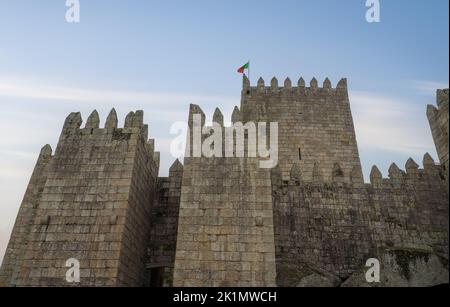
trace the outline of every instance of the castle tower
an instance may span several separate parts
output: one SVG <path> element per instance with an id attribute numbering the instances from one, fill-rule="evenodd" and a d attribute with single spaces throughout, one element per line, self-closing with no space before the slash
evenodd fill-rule
<path id="1" fill-rule="evenodd" d="M 145 271 L 145 252 L 150 226 L 150 216 L 159 166 L 159 153 L 153 153 L 152 142 L 147 139 L 148 127 L 143 124 L 143 111 L 131 112 L 126 118 L 124 128 L 117 128 L 117 115 L 113 109 L 106 121 L 104 129 L 99 127 L 99 116 L 95 110 L 89 117 L 84 128 L 81 128 L 82 121 L 80 113 L 72 113 L 67 117 L 54 156 L 50 147 L 46 145 L 41 152 L 19 212 L 0 272 L 0 286 L 143 286 Z M 70 283 L 65 279 L 68 269 L 66 261 L 75 258 L 80 264 L 80 283 Z"/>
<path id="2" fill-rule="evenodd" d="M 213 115 L 214 127 L 205 127 L 205 115 L 198 105 L 191 105 L 189 116 L 190 133 L 188 137 L 189 143 L 184 165 L 178 226 L 178 232 L 174 274 L 174 286 L 218 286 L 225 287 L 276 286 L 275 250 L 270 170 L 260 168 L 258 158 L 232 157 L 227 158 L 222 156 L 224 148 L 218 150 L 218 155 L 213 157 L 195 156 L 199 153 L 194 144 L 196 140 L 207 142 L 208 134 L 202 137 L 196 136 L 197 132 L 203 130 L 216 132 L 221 142 L 223 134 L 223 117 L 219 109 Z M 233 115 L 233 121 L 239 116 L 237 110 Z M 196 124 L 195 117 L 199 119 Z"/>
<path id="3" fill-rule="evenodd" d="M 319 164 L 325 181 L 330 181 L 333 168 L 336 163 L 340 164 L 345 178 L 349 178 L 351 172 L 357 169 L 362 180 L 361 167 L 349 99 L 346 79 L 342 79 L 334 89 L 328 77 L 323 83 L 323 87 L 319 87 L 316 78 L 311 80 L 310 87 L 306 87 L 304 79 L 300 78 L 297 87 L 293 87 L 291 81 L 288 77 L 284 83 L 284 87 L 279 87 L 277 79 L 272 79 L 270 87 L 265 86 L 264 79 L 259 79 L 256 87 L 251 86 L 249 80 L 244 76 L 241 104 L 241 120 L 245 123 L 250 121 L 277 122 L 279 126 L 279 161 L 284 181 L 289 179 L 289 174 L 294 164 L 298 164 L 303 173 L 303 180 L 311 182 L 315 162 Z"/>
<path id="4" fill-rule="evenodd" d="M 147 277 L 147 281 L 146 285 L 154 287 L 161 286 L 173 286 L 173 271 L 177 238 L 179 208 L 180 204 L 181 185 L 183 174 L 183 165 L 177 159 L 170 168 L 169 173 L 169 177 L 158 178 L 158 192 L 152 208 L 152 212 L 150 236 L 147 242 L 147 257 L 146 261 Z"/>
<path id="5" fill-rule="evenodd" d="M 449 89 L 444 89 L 442 90 L 437 90 L 437 109 L 435 106 L 431 105 L 428 106 L 427 115 L 436 147 L 439 158 L 442 166 L 444 167 L 448 186 L 449 170 L 449 101 Z"/>

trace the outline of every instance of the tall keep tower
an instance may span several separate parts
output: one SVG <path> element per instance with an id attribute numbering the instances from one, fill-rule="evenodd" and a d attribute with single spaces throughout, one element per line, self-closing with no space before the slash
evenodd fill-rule
<path id="1" fill-rule="evenodd" d="M 279 163 L 284 179 L 288 180 L 290 171 L 294 164 L 298 164 L 302 170 L 302 176 L 304 181 L 311 181 L 314 165 L 317 164 L 324 177 L 325 182 L 331 180 L 332 170 L 343 173 L 338 175 L 347 179 L 351 173 L 362 179 L 361 165 L 357 145 L 347 87 L 347 80 L 342 78 L 334 89 L 328 77 L 323 83 L 323 87 L 319 87 L 316 78 L 311 80 L 310 87 L 306 87 L 304 79 L 300 78 L 297 87 L 293 87 L 290 78 L 286 79 L 283 87 L 279 87 L 277 78 L 273 78 L 269 87 L 265 86 L 264 79 L 259 79 L 256 87 L 251 87 L 248 79 L 244 75 L 241 105 L 241 119 L 244 123 L 250 121 L 279 122 Z"/>

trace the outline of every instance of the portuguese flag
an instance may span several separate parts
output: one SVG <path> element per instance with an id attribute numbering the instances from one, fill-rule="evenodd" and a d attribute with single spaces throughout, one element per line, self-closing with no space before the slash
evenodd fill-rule
<path id="1" fill-rule="evenodd" d="M 238 69 L 238 72 L 242 74 L 244 73 L 246 69 L 248 70 L 250 66 L 250 62 L 247 63 Z"/>

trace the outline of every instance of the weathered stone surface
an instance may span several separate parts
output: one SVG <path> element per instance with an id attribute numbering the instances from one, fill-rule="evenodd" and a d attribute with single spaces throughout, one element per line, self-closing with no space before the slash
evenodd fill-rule
<path id="1" fill-rule="evenodd" d="M 115 128 L 115 112 L 110 115 L 106 129 L 99 129 L 98 113 L 94 111 L 89 118 L 85 128 L 81 129 L 81 114 L 73 113 L 67 118 L 56 151 L 53 155 L 49 146 L 43 148 L 27 190 L 13 231 L 0 272 L 0 285 L 9 286 L 72 286 L 65 280 L 66 262 L 70 257 L 80 261 L 81 269 L 81 281 L 78 286 L 142 286 L 145 281 L 145 261 L 146 242 L 150 229 L 150 216 L 159 166 L 147 150 L 144 126 L 139 123 L 139 111 L 127 117 L 131 127 L 124 129 Z"/>
<path id="2" fill-rule="evenodd" d="M 353 168 L 357 167 L 361 169 L 359 156 L 347 88 L 343 86 L 344 81 L 340 82 L 341 89 L 332 88 L 330 79 L 324 81 L 325 88 L 319 87 L 317 79 L 311 79 L 311 87 L 305 87 L 305 83 L 302 77 L 299 81 L 299 87 L 292 88 L 290 80 L 286 83 L 288 89 L 276 86 L 274 81 L 270 87 L 264 87 L 264 80 L 260 79 L 257 86 L 242 92 L 240 113 L 242 122 L 277 122 L 279 126 L 279 162 L 283 175 L 284 180 L 289 180 L 290 171 L 293 165 L 297 163 L 301 167 L 303 179 L 308 182 L 312 179 L 314 164 L 319 163 L 325 180 L 331 180 L 333 166 L 338 162 L 344 174 L 350 174 Z M 344 179 L 349 182 L 349 175 Z"/>
<path id="3" fill-rule="evenodd" d="M 312 266 L 305 263 L 297 263 L 293 264 L 283 263 L 277 263 L 278 286 L 287 287 L 337 287 L 341 284 L 341 280 L 336 276 L 326 272 L 318 270 L 317 268 L 313 268 Z"/>
<path id="4" fill-rule="evenodd" d="M 307 276 L 302 279 L 296 286 L 299 287 L 313 287 L 317 288 L 330 287 L 336 287 L 338 284 L 337 280 L 330 279 L 329 277 L 315 273 L 312 274 Z"/>
<path id="5" fill-rule="evenodd" d="M 379 259 L 381 263 L 380 283 L 368 283 L 365 276 L 367 268 L 363 268 L 351 275 L 349 279 L 340 286 L 345 287 L 427 287 L 449 284 L 448 259 L 438 256 L 434 253 L 426 250 L 402 249 L 394 249 L 383 252 Z"/>
<path id="6" fill-rule="evenodd" d="M 449 177 L 449 89 L 445 89 L 443 90 L 437 90 L 437 108 L 433 106 L 429 106 L 427 114 L 437 151 L 441 164 L 445 169 L 445 175 L 447 182 L 447 191 L 448 193 Z"/>

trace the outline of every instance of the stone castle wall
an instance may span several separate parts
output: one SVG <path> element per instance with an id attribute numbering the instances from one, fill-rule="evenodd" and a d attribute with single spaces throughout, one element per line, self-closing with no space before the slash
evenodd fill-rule
<path id="1" fill-rule="evenodd" d="M 19 210 L 6 252 L 0 270 L 0 286 L 14 286 L 19 283 L 25 283 L 29 276 L 29 269 L 21 269 L 25 257 L 25 253 L 28 247 L 28 238 L 32 230 L 36 219 L 37 207 L 47 179 L 48 165 L 52 158 L 52 151 L 51 146 L 47 145 L 42 148 Z"/>
<path id="2" fill-rule="evenodd" d="M 152 209 L 150 237 L 147 242 L 147 257 L 146 261 L 147 271 L 150 273 L 148 277 L 148 285 L 152 286 L 157 285 L 173 286 L 173 270 L 174 266 L 177 237 L 181 190 L 181 186 L 183 175 L 183 166 L 177 159 L 170 169 L 168 178 L 159 178 L 156 199 Z"/>
<path id="3" fill-rule="evenodd" d="M 279 122 L 279 164 L 270 174 L 272 193 L 270 199 L 266 190 L 261 190 L 256 194 L 264 202 L 271 200 L 273 208 L 273 224 L 275 237 L 277 285 L 296 286 L 306 275 L 315 274 L 331 277 L 335 285 L 339 285 L 364 266 L 367 259 L 375 257 L 384 258 L 386 250 L 409 255 L 437 255 L 445 268 L 448 261 L 448 186 L 446 180 L 446 166 L 436 164 L 428 153 L 424 158 L 422 170 L 411 158 L 406 164 L 406 172 L 394 164 L 389 168 L 389 179 L 383 179 L 378 168 L 374 167 L 371 174 L 371 184 L 364 183 L 348 96 L 346 79 L 342 79 L 334 90 L 327 78 L 322 88 L 318 88 L 316 79 L 311 80 L 311 88 L 306 88 L 303 79 L 295 89 L 288 78 L 283 88 L 279 88 L 277 80 L 273 79 L 270 87 L 265 87 L 263 79 L 259 79 L 257 87 L 252 87 L 244 75 L 241 108 L 235 108 L 231 122 Z M 195 236 L 212 224 L 202 204 L 212 200 L 217 193 L 217 186 L 230 192 L 227 200 L 218 206 L 225 208 L 236 203 L 234 196 L 243 194 L 237 187 L 239 176 L 233 177 L 229 170 L 241 170 L 244 163 L 252 161 L 246 154 L 246 158 L 190 158 L 185 161 L 187 171 L 182 190 L 181 212 L 189 212 L 188 217 L 180 216 L 180 225 L 177 252 L 182 261 L 177 262 L 182 274 L 176 268 L 175 277 L 179 285 L 245 285 L 224 274 L 215 282 L 218 271 L 229 271 L 226 266 L 219 266 L 217 261 L 206 265 L 202 255 L 211 251 L 211 241 Z M 218 109 L 213 115 L 213 121 L 223 128 L 223 117 Z M 194 113 L 200 114 L 204 125 L 205 116 L 199 107 L 191 105 L 190 122 Z M 227 253 L 227 248 L 223 245 L 214 246 L 219 255 Z M 230 264 L 243 256 L 237 253 L 237 258 L 226 262 Z M 252 183 L 253 179 L 249 178 L 239 184 Z M 224 228 L 225 224 L 219 219 L 216 223 Z M 243 231 L 250 225 L 242 221 Z M 238 212 L 233 217 L 244 217 Z M 263 188 L 264 183 L 254 185 Z M 218 174 L 223 168 L 227 172 Z M 237 185 L 229 188 L 233 181 Z M 202 193 L 201 186 L 207 186 Z M 441 115 L 441 123 L 446 116 Z M 440 145 L 445 149 L 445 141 Z M 258 166 L 252 172 L 257 172 Z M 440 105 L 446 104 L 441 100 Z"/>
<path id="4" fill-rule="evenodd" d="M 443 168 L 435 163 L 428 154 L 424 160 L 424 169 L 420 169 L 413 160 L 408 160 L 406 172 L 402 171 L 394 164 L 390 170 L 388 179 L 383 179 L 375 166 L 372 171 L 370 184 L 361 184 L 359 180 L 350 179 L 352 183 L 347 183 L 343 178 L 335 177 L 329 182 L 325 182 L 322 176 L 316 176 L 313 182 L 304 182 L 300 168 L 295 165 L 291 173 L 291 179 L 287 182 L 281 182 L 281 171 L 276 169 L 272 173 L 274 208 L 274 216 L 278 285 L 285 286 L 296 286 L 303 277 L 313 273 L 336 276 L 337 282 L 345 280 L 364 266 L 367 259 L 374 258 L 380 259 L 385 250 L 398 250 L 416 253 L 437 254 L 444 262 L 448 260 L 448 209 L 448 198 Z"/>
<path id="5" fill-rule="evenodd" d="M 43 149 L 20 210 L 0 273 L 1 284 L 8 286 L 59 286 L 68 285 L 65 279 L 67 269 L 66 262 L 69 258 L 75 258 L 80 261 L 81 271 L 81 286 L 136 286 L 142 284 L 144 276 L 145 243 L 149 226 L 152 197 L 159 166 L 158 156 L 147 142 L 147 126 L 143 125 L 143 114 L 139 111 L 128 115 L 123 129 L 117 129 L 117 117 L 113 109 L 106 122 L 105 128 L 99 128 L 99 120 L 97 112 L 92 113 L 84 128 L 80 128 L 82 121 L 80 113 L 72 113 L 66 120 L 55 154 L 51 157 L 51 149 L 47 146 Z"/>
<path id="6" fill-rule="evenodd" d="M 323 87 L 319 87 L 316 79 L 311 80 L 310 87 L 305 87 L 305 82 L 301 77 L 297 87 L 293 87 L 289 78 L 285 80 L 284 87 L 279 87 L 277 79 L 272 79 L 270 87 L 266 87 L 263 80 L 259 80 L 256 87 L 251 87 L 248 79 L 244 78 L 240 111 L 241 119 L 244 123 L 251 121 L 277 122 L 279 126 L 279 163 L 284 178 L 288 179 L 290 170 L 294 164 L 298 164 L 303 171 L 305 181 L 310 181 L 314 165 L 317 161 L 327 181 L 331 178 L 331 171 L 336 163 L 340 164 L 343 172 L 348 175 L 352 172 L 361 171 L 361 167 L 348 94 L 346 79 L 342 79 L 334 89 L 328 79 L 323 82 Z"/>
<path id="7" fill-rule="evenodd" d="M 259 168 L 258 158 L 198 158 L 192 157 L 194 149 L 189 147 L 191 157 L 185 158 L 181 195 L 178 233 L 174 277 L 174 286 L 276 286 L 275 249 L 271 195 L 270 171 Z M 192 105 L 190 109 L 189 124 L 191 133 L 193 129 L 193 115 L 201 114 L 203 127 L 205 117 L 200 108 Z M 223 126 L 223 117 L 217 110 L 213 121 Z M 193 144 L 193 135 L 188 135 L 191 144 Z"/>

